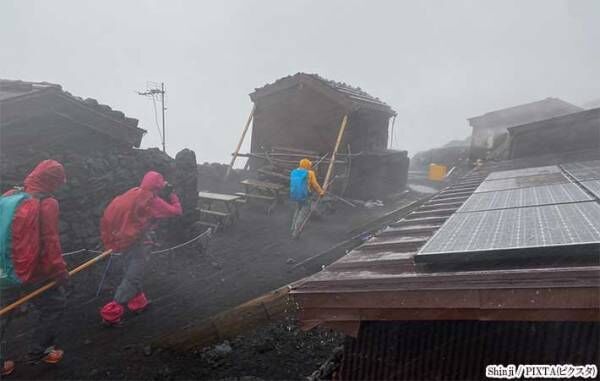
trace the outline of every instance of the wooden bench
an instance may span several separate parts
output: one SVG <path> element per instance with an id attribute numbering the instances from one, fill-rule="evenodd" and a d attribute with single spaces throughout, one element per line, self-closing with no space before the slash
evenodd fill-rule
<path id="1" fill-rule="evenodd" d="M 238 195 L 234 195 L 206 192 L 199 192 L 198 195 L 199 199 L 197 208 L 200 212 L 203 220 L 199 221 L 201 223 L 208 226 L 213 226 L 217 230 L 222 227 L 230 225 L 239 218 L 239 212 L 237 206 L 241 197 Z M 224 210 L 217 210 L 214 208 L 215 204 L 221 204 Z M 203 218 L 207 217 L 212 220 L 208 221 Z"/>
<path id="2" fill-rule="evenodd" d="M 249 194 L 242 192 L 236 192 L 235 194 L 241 196 L 239 197 L 254 199 L 269 201 L 274 201 L 275 199 L 276 198 L 271 196 L 267 196 L 256 194 Z"/>
<path id="3" fill-rule="evenodd" d="M 255 199 L 258 200 L 269 201 L 270 204 L 267 210 L 267 214 L 270 214 L 277 204 L 281 203 L 281 192 L 285 189 L 283 185 L 252 179 L 247 179 L 240 182 L 245 188 L 243 196 L 245 200 Z M 238 196 L 242 196 L 242 194 L 237 193 Z"/>

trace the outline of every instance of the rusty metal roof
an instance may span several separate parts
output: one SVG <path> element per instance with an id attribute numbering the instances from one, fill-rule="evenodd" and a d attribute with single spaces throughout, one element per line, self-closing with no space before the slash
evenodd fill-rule
<path id="1" fill-rule="evenodd" d="M 589 258 L 569 258 L 565 256 L 548 260 L 525 261 L 517 265 L 500 260 L 491 265 L 447 265 L 440 267 L 415 262 L 415 255 L 474 192 L 490 172 L 598 159 L 600 155 L 599 151 L 583 151 L 558 155 L 549 155 L 487 164 L 470 172 L 458 183 L 449 186 L 406 217 L 390 225 L 373 238 L 313 276 L 306 279 L 291 291 L 300 306 L 300 320 L 306 328 L 322 324 L 351 332 L 356 329 L 356 323 L 365 320 L 435 320 L 439 319 L 504 320 L 599 320 L 600 296 L 600 262 Z"/>

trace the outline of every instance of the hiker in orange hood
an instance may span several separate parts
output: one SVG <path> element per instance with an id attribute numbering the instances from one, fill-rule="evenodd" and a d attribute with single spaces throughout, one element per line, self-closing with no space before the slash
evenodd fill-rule
<path id="1" fill-rule="evenodd" d="M 299 162 L 299 167 L 290 173 L 290 199 L 296 203 L 294 213 L 292 219 L 291 232 L 294 239 L 298 238 L 302 227 L 310 214 L 312 206 L 312 197 L 311 193 L 316 193 L 319 197 L 323 196 L 325 192 L 318 183 L 315 172 L 312 168 L 312 164 L 309 159 L 304 158 Z"/>
<path id="2" fill-rule="evenodd" d="M 309 159 L 303 158 L 299 164 L 299 168 L 308 170 L 308 184 L 311 190 L 317 194 L 322 197 L 324 194 L 324 192 L 317 180 L 316 175 L 312 167 L 312 163 Z"/>
<path id="3" fill-rule="evenodd" d="M 54 347 L 56 331 L 66 305 L 66 297 L 65 286 L 70 278 L 63 259 L 59 233 L 59 203 L 51 194 L 67 181 L 63 165 L 53 160 L 43 160 L 35 168 L 24 180 L 24 191 L 32 197 L 24 200 L 14 212 L 11 227 L 12 243 L 11 254 L 14 273 L 23 287 L 8 290 L 8 293 L 36 288 L 48 280 L 55 280 L 59 284 L 31 301 L 39 314 L 30 345 L 30 357 L 34 360 L 40 359 L 47 363 L 57 363 L 63 358 L 63 351 Z M 9 375 L 14 369 L 14 361 L 3 361 L 1 375 Z M 15 195 L 19 190 L 11 190 L 2 196 Z M 3 324 L 8 324 L 9 317 Z"/>
<path id="4" fill-rule="evenodd" d="M 145 264 L 153 246 L 155 245 L 152 231 L 154 223 L 157 219 L 167 218 L 182 215 L 182 208 L 178 197 L 173 191 L 168 195 L 169 203 L 158 195 L 168 185 L 161 174 L 154 171 L 146 173 L 140 185 L 115 198 L 105 210 L 101 223 L 101 232 L 102 240 L 106 248 L 121 252 L 125 255 L 127 263 L 126 271 L 123 279 L 116 291 L 113 300 L 105 305 L 100 312 L 103 322 L 109 326 L 120 324 L 121 318 L 125 311 L 124 304 L 133 312 L 139 313 L 146 309 L 149 303 L 143 290 L 143 279 Z"/>

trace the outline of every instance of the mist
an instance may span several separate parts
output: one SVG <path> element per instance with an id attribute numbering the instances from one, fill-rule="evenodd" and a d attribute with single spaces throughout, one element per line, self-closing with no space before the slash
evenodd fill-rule
<path id="1" fill-rule="evenodd" d="M 317 73 L 326 78 L 358 86 L 388 103 L 398 112 L 392 146 L 413 153 L 470 135 L 467 118 L 490 111 L 554 96 L 583 107 L 600 99 L 600 45 L 600 2 L 591 1 L 353 1 L 167 1 L 4 1 L 0 5 L 0 78 L 55 82 L 74 95 L 93 98 L 140 120 L 140 126 L 148 131 L 143 141 L 143 147 L 160 146 L 152 101 L 136 93 L 147 88 L 148 81 L 166 83 L 167 151 L 172 155 L 184 147 L 194 149 L 199 161 L 228 162 L 252 105 L 248 96 L 253 89 L 295 72 Z"/>

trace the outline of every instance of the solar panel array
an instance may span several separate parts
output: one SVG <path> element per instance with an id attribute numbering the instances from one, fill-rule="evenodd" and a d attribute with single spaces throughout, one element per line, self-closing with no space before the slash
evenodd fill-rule
<path id="1" fill-rule="evenodd" d="M 550 166 L 533 167 L 521 169 L 500 171 L 494 172 L 488 175 L 486 179 L 487 181 L 501 179 L 518 177 L 534 175 L 539 175 L 557 173 L 561 173 L 561 169 L 555 165 Z"/>
<path id="2" fill-rule="evenodd" d="M 458 213 L 453 215 L 430 241 L 422 249 L 418 255 L 441 254 L 537 247 L 561 246 L 579 244 L 600 243 L 600 205 L 592 201 L 579 203 L 552 205 L 533 207 L 506 209 L 469 213 Z"/>
<path id="3" fill-rule="evenodd" d="M 549 174 L 538 174 L 526 176 L 489 180 L 483 181 L 474 193 L 498 191 L 512 189 L 524 188 L 536 186 L 550 185 L 571 182 L 568 178 L 561 173 L 553 173 Z"/>
<path id="4" fill-rule="evenodd" d="M 597 198 L 600 199 L 600 180 L 592 180 L 588 181 L 582 181 L 580 184 L 584 187 L 590 192 Z"/>
<path id="5" fill-rule="evenodd" d="M 600 160 L 594 160 L 596 161 L 578 162 L 565 164 L 561 166 L 563 170 L 579 181 L 595 180 L 600 179 Z"/>
<path id="6" fill-rule="evenodd" d="M 586 201 L 593 200 L 590 196 L 577 185 L 572 183 L 551 185 L 507 190 L 495 192 L 488 192 L 474 193 L 462 206 L 458 211 L 459 213 L 488 210 L 555 204 Z"/>
<path id="7" fill-rule="evenodd" d="M 455 214 L 451 216 L 419 252 L 415 260 L 425 262 L 446 261 L 450 258 L 460 258 L 465 255 L 469 260 L 489 258 L 493 255 L 518 252 L 519 257 L 527 257 L 528 249 L 573 246 L 592 249 L 585 252 L 597 255 L 600 251 L 600 202 L 600 161 L 572 163 L 561 166 L 549 166 L 492 172 Z"/>

